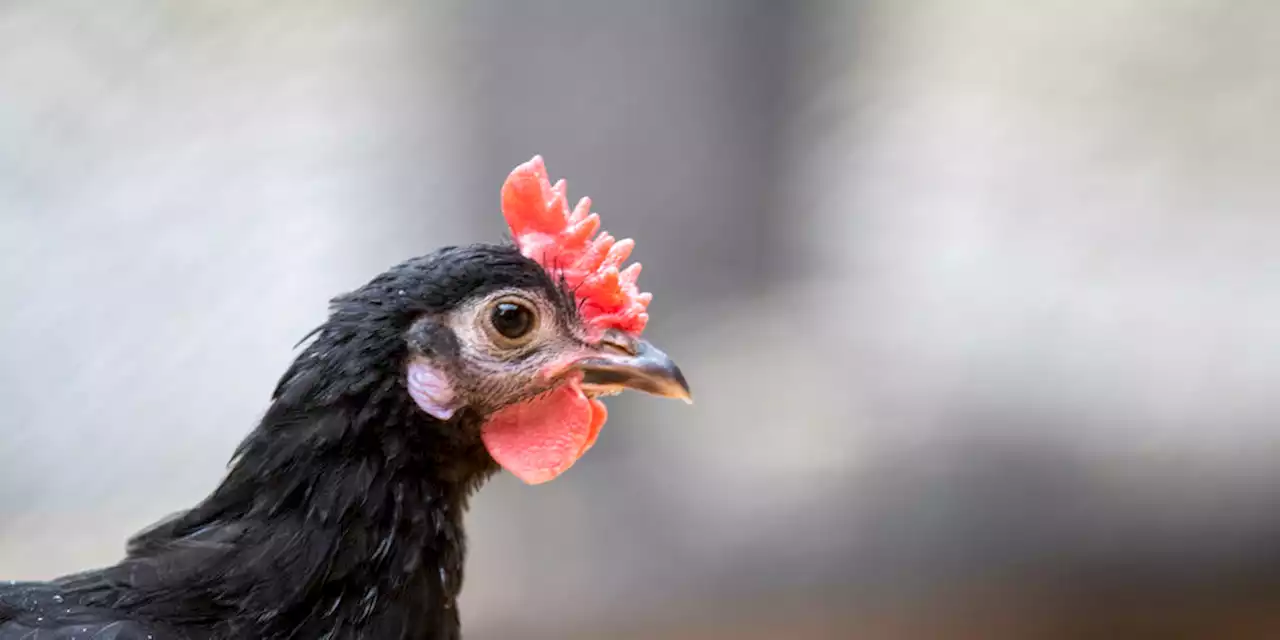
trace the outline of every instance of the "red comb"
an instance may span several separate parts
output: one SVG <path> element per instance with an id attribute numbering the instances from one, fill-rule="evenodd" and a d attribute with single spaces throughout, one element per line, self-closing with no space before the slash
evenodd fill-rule
<path id="1" fill-rule="evenodd" d="M 559 272 L 577 298 L 582 316 L 589 328 L 598 331 L 615 328 L 636 336 L 642 332 L 648 320 L 647 308 L 653 294 L 639 292 L 636 282 L 642 266 L 637 263 L 618 270 L 634 248 L 634 242 L 629 239 L 617 241 L 605 231 L 596 236 L 600 224 L 599 215 L 590 212 L 590 199 L 583 197 L 571 212 L 567 203 L 567 184 L 563 179 L 551 186 L 541 155 L 515 168 L 502 187 L 502 210 L 517 246 L 523 255 L 537 262 L 550 272 Z"/>

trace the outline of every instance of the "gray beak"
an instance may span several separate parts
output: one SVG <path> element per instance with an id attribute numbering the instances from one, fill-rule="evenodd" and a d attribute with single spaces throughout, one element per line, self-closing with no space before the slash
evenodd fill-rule
<path id="1" fill-rule="evenodd" d="M 692 396 L 689 386 L 678 366 L 663 352 L 648 342 L 616 331 L 611 331 L 600 342 L 601 355 L 580 360 L 576 366 L 583 374 L 582 389 L 597 395 L 611 395 L 630 389 L 661 397 L 680 399 L 692 404 Z"/>

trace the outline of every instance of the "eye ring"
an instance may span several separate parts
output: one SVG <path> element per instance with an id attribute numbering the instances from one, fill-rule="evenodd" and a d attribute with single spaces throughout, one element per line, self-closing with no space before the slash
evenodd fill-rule
<path id="1" fill-rule="evenodd" d="M 518 297 L 508 296 L 496 300 L 489 305 L 485 325 L 495 343 L 503 347 L 518 347 L 528 343 L 535 336 L 539 323 L 539 317 L 535 306 Z"/>

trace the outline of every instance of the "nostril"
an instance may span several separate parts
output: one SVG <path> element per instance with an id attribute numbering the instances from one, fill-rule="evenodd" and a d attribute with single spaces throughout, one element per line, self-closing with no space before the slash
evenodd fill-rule
<path id="1" fill-rule="evenodd" d="M 614 351 L 629 356 L 636 356 L 638 353 L 638 347 L 635 339 L 628 335 L 618 330 L 609 330 L 601 339 L 599 345 L 602 349 Z"/>

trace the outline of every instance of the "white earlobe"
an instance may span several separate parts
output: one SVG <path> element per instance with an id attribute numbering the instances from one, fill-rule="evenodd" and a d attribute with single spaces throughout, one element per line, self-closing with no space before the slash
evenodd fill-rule
<path id="1" fill-rule="evenodd" d="M 407 367 L 407 385 L 409 394 L 420 408 L 431 416 L 441 420 L 449 420 L 457 409 L 456 397 L 448 376 L 443 371 L 424 359 L 419 358 L 411 361 Z"/>

